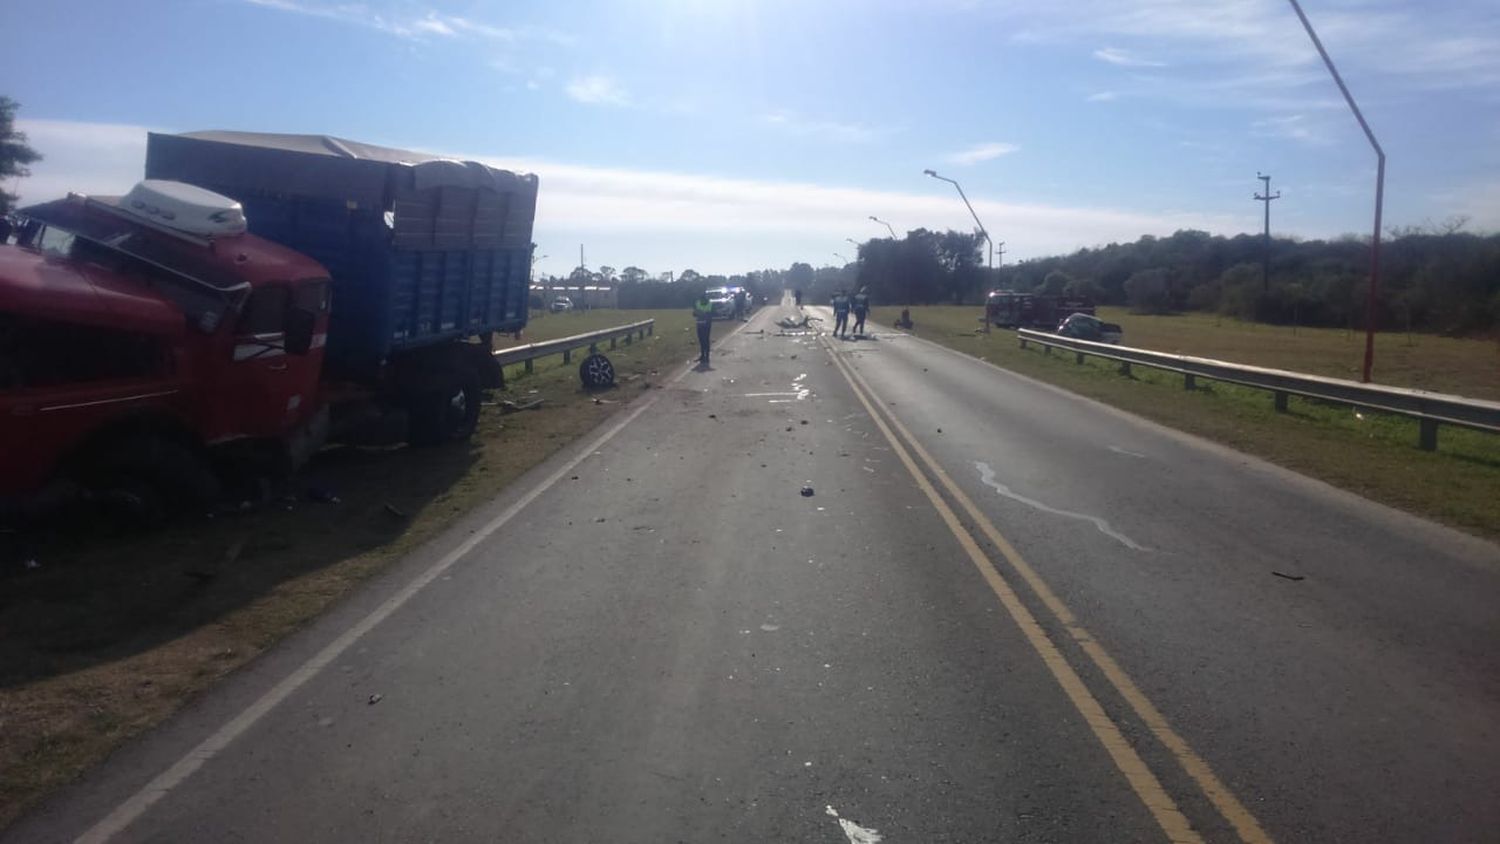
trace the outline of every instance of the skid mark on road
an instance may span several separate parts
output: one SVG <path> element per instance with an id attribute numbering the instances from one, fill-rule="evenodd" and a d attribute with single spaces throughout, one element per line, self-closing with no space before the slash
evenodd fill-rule
<path id="1" fill-rule="evenodd" d="M 976 461 L 974 464 L 979 471 L 981 482 L 997 491 L 1001 495 L 1047 513 L 1089 522 L 1101 532 L 1133 550 L 1142 551 L 1149 550 L 1112 528 L 1106 520 L 1098 517 L 1057 508 L 1019 494 L 997 481 L 995 471 L 986 462 Z"/>

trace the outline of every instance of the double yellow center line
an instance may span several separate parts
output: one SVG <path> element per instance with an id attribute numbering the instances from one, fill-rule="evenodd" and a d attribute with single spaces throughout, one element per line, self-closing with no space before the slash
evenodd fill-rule
<path id="1" fill-rule="evenodd" d="M 1203 842 L 1155 774 L 1128 741 L 1020 597 L 934 485 L 934 478 L 997 550 L 1072 640 L 1078 645 L 1137 716 L 1169 752 L 1246 844 L 1270 844 L 1271 840 L 1253 816 L 1171 726 L 1161 713 L 1098 641 L 1093 638 L 1056 594 L 893 414 L 886 411 L 869 384 L 834 349 L 823 334 L 818 336 L 835 364 L 895 452 L 1042 661 L 1171 842 Z"/>

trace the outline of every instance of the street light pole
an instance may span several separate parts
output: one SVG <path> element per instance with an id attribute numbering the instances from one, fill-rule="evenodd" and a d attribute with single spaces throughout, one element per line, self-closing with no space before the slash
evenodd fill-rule
<path id="1" fill-rule="evenodd" d="M 1370 269 L 1365 318 L 1366 324 L 1366 341 L 1361 381 L 1368 383 L 1371 379 L 1373 360 L 1377 294 L 1379 279 L 1380 240 L 1383 208 L 1383 192 L 1386 158 L 1381 147 L 1297 0 L 1289 0 L 1296 13 L 1365 134 L 1377 157 L 1377 169 L 1374 216 Z"/>
<path id="2" fill-rule="evenodd" d="M 989 246 L 989 254 L 988 265 L 992 270 L 994 265 L 994 244 L 987 230 L 978 217 L 962 188 L 957 181 L 940 175 L 930 169 L 925 169 L 924 174 L 934 178 L 954 185 L 975 221 L 981 234 Z"/>
<path id="3" fill-rule="evenodd" d="M 848 258 L 837 252 L 833 252 L 834 255 L 842 260 L 846 265 L 850 262 Z"/>
<path id="4" fill-rule="evenodd" d="M 878 218 L 870 214 L 869 219 L 886 227 L 890 233 L 892 239 L 896 241 L 897 237 L 892 226 L 887 222 Z"/>

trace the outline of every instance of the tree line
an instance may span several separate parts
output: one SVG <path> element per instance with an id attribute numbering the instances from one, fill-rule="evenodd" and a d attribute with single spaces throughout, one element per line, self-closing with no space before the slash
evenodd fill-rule
<path id="1" fill-rule="evenodd" d="M 1329 240 L 1271 239 L 1267 273 L 1265 238 L 1256 235 L 1218 236 L 1195 230 L 1181 230 L 1169 237 L 1144 236 L 1134 242 L 1080 250 L 1069 255 L 1030 260 L 1000 270 L 996 284 L 1005 289 L 1088 296 L 1103 304 L 1125 305 L 1140 313 L 1206 311 L 1263 322 L 1344 327 L 1364 326 L 1370 258 L 1369 240 L 1350 236 Z M 1500 328 L 1500 236 L 1463 233 L 1464 219 L 1458 217 L 1443 224 L 1393 230 L 1381 249 L 1381 279 L 1374 315 L 1380 328 L 1422 330 L 1453 334 L 1482 333 Z"/>

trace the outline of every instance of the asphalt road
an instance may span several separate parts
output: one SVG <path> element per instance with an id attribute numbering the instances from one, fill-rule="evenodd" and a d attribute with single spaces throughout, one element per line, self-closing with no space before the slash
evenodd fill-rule
<path id="1" fill-rule="evenodd" d="M 741 332 L 721 340 L 710 369 L 685 372 L 304 631 L 8 831 L 15 841 L 731 841 L 1495 841 L 1500 821 L 1500 549 L 890 331 L 852 342 L 776 328 L 785 307 L 763 309 Z"/>

